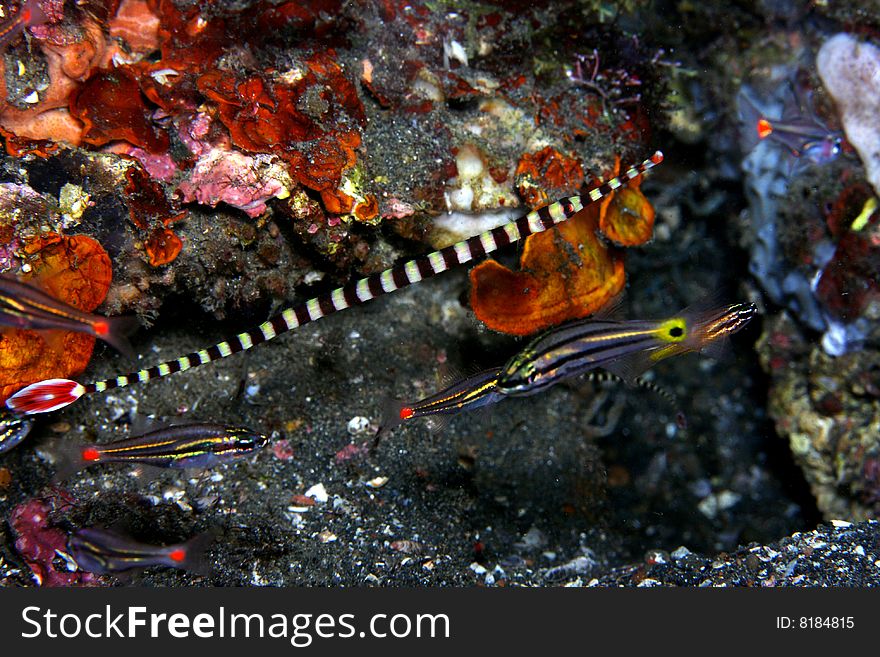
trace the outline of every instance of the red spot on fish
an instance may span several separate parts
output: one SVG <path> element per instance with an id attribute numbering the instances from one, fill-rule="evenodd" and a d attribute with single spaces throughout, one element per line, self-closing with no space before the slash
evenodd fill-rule
<path id="1" fill-rule="evenodd" d="M 656 165 L 659 164 L 663 161 L 664 157 L 663 153 L 661 151 L 657 151 L 651 156 L 650 160 L 651 158 L 652 163 Z"/>
<path id="2" fill-rule="evenodd" d="M 84 461 L 91 462 L 97 462 L 100 458 L 100 454 L 99 450 L 93 447 L 90 447 L 83 449 L 81 455 Z"/>
<path id="3" fill-rule="evenodd" d="M 186 551 L 183 549 L 175 549 L 168 554 L 169 558 L 173 561 L 177 563 L 181 563 L 185 560 L 186 556 Z"/>
<path id="4" fill-rule="evenodd" d="M 94 331 L 96 335 L 101 336 L 107 335 L 109 332 L 109 323 L 105 321 L 95 321 L 92 326 Z"/>
<path id="5" fill-rule="evenodd" d="M 767 120 L 762 118 L 757 121 L 757 132 L 760 139 L 764 139 L 768 137 L 773 131 L 772 124 Z"/>
<path id="6" fill-rule="evenodd" d="M 399 415 L 401 420 L 408 420 L 414 416 L 414 409 L 407 407 L 403 407 L 400 411 Z"/>

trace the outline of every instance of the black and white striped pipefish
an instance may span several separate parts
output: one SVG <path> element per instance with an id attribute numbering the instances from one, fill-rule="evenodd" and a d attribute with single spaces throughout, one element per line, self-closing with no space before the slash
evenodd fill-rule
<path id="1" fill-rule="evenodd" d="M 663 390 L 637 376 L 657 362 L 674 355 L 693 351 L 713 356 L 719 355 L 727 338 L 743 328 L 758 311 L 753 303 L 738 303 L 719 307 L 698 306 L 686 309 L 675 316 L 659 320 L 621 320 L 602 317 L 575 321 L 547 331 L 533 340 L 502 367 L 482 371 L 419 401 L 397 404 L 383 419 L 382 432 L 406 421 L 422 417 L 446 416 L 496 403 L 506 398 L 534 395 L 562 381 L 587 373 L 591 378 L 604 379 L 595 370 L 600 368 L 632 385 L 642 385 L 667 396 Z M 433 427 L 442 426 L 442 421 L 435 420 Z M 675 404 L 674 397 L 670 395 L 666 398 Z"/>
<path id="2" fill-rule="evenodd" d="M 658 150 L 650 158 L 582 195 L 565 198 L 531 212 L 513 221 L 465 240 L 348 284 L 284 311 L 255 328 L 205 349 L 146 369 L 85 385 L 66 379 L 49 379 L 28 385 L 7 399 L 6 404 L 11 411 L 26 415 L 54 411 L 66 406 L 85 395 L 148 381 L 193 368 L 244 351 L 303 325 L 347 308 L 358 305 L 444 272 L 454 267 L 483 257 L 507 245 L 553 227 L 572 217 L 588 205 L 596 202 L 663 161 L 663 154 Z"/>

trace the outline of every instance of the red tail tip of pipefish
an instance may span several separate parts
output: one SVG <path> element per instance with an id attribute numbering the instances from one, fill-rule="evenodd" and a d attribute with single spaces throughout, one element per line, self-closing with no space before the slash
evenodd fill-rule
<path id="1" fill-rule="evenodd" d="M 650 161 L 655 165 L 660 164 L 664 160 L 664 156 L 662 152 L 658 150 L 650 157 Z"/>
<path id="2" fill-rule="evenodd" d="M 29 415 L 51 412 L 63 408 L 79 399 L 85 392 L 85 387 L 75 381 L 64 379 L 48 379 L 31 384 L 9 397 L 6 401 L 6 406 L 15 413 Z"/>
<path id="3" fill-rule="evenodd" d="M 414 410 L 409 407 L 402 407 L 399 414 L 401 420 L 408 420 L 414 416 Z"/>
<path id="4" fill-rule="evenodd" d="M 764 118 L 760 118 L 757 122 L 756 129 L 757 127 L 757 133 L 760 139 L 764 139 L 771 135 L 773 131 L 773 126 L 768 120 Z"/>

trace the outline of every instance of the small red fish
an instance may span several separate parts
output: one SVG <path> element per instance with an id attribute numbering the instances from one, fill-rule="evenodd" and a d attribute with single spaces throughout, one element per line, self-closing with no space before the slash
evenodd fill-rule
<path id="1" fill-rule="evenodd" d="M 46 23 L 49 19 L 41 7 L 39 0 L 24 0 L 18 12 L 13 16 L 3 16 L 6 20 L 0 27 L 0 53 L 10 43 L 27 27 Z M 7 13 L 9 8 L 4 8 Z"/>
<path id="2" fill-rule="evenodd" d="M 0 326 L 37 330 L 55 329 L 88 333 L 103 340 L 128 357 L 134 360 L 134 352 L 125 335 L 138 326 L 136 317 L 106 317 L 83 312 L 53 297 L 36 287 L 20 281 L 13 276 L 0 276 Z"/>

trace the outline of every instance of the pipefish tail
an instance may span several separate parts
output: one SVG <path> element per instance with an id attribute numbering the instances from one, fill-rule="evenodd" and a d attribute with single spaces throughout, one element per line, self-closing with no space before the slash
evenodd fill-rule
<path id="1" fill-rule="evenodd" d="M 7 399 L 6 404 L 11 411 L 26 415 L 49 412 L 63 408 L 85 395 L 145 382 L 197 367 L 249 349 L 308 323 L 334 313 L 366 302 L 444 272 L 458 265 L 478 259 L 507 245 L 548 229 L 572 217 L 586 206 L 602 199 L 616 189 L 662 162 L 664 156 L 658 150 L 649 158 L 616 177 L 602 183 L 585 194 L 565 198 L 531 212 L 513 221 L 457 243 L 353 282 L 283 311 L 255 328 L 205 349 L 134 372 L 84 385 L 68 379 L 50 379 L 30 384 Z"/>

